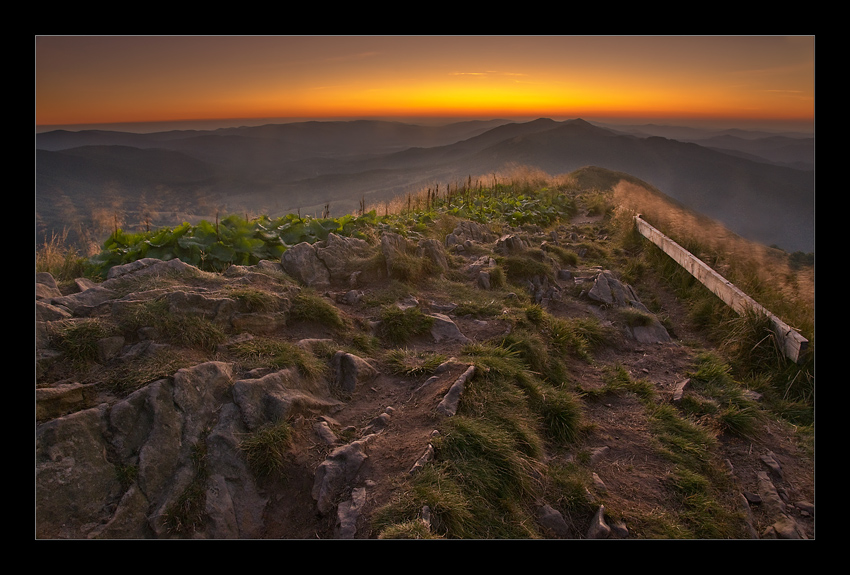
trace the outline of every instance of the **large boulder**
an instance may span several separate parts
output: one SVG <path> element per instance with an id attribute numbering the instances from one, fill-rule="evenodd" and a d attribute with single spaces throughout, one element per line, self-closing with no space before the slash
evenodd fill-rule
<path id="1" fill-rule="evenodd" d="M 326 241 L 317 242 L 315 248 L 318 259 L 325 264 L 332 282 L 348 282 L 352 273 L 362 271 L 364 264 L 372 258 L 374 250 L 370 244 L 364 240 L 357 238 L 341 236 L 330 232 Z"/>
<path id="2" fill-rule="evenodd" d="M 240 407 L 243 419 L 248 429 L 254 430 L 266 424 L 284 420 L 295 414 L 318 413 L 326 413 L 334 410 L 341 404 L 337 401 L 302 390 L 299 375 L 296 368 L 286 368 L 258 378 L 238 380 L 234 382 L 232 392 L 235 403 Z"/>
<path id="3" fill-rule="evenodd" d="M 632 287 L 619 281 L 611 271 L 603 270 L 597 274 L 592 287 L 587 294 L 589 298 L 604 304 L 622 307 L 634 307 L 644 311 L 649 311 L 640 301 L 636 293 Z"/>
<path id="4" fill-rule="evenodd" d="M 333 282 L 350 282 L 353 274 L 361 274 L 368 265 L 374 254 L 372 246 L 364 240 L 330 233 L 326 239 L 312 244 L 303 242 L 285 251 L 280 261 L 285 272 L 303 284 L 320 289 L 328 288 Z"/>
<path id="5" fill-rule="evenodd" d="M 431 335 L 435 342 L 449 341 L 453 342 L 468 343 L 470 340 L 460 330 L 456 324 L 451 318 L 444 314 L 438 313 L 432 313 L 428 315 L 433 321 L 431 328 Z"/>
<path id="6" fill-rule="evenodd" d="M 122 490 L 115 464 L 106 457 L 110 449 L 108 438 L 108 409 L 105 404 L 52 420 L 36 427 L 36 498 L 35 502 L 36 538 L 86 538 L 91 526 L 109 519 L 109 504 L 121 496 Z"/>
<path id="7" fill-rule="evenodd" d="M 317 509 L 320 514 L 324 515 L 333 510 L 336 502 L 345 488 L 353 481 L 361 467 L 368 457 L 365 447 L 371 436 L 364 438 L 334 449 L 318 467 L 315 474 L 312 495 L 317 505 Z"/>
<path id="8" fill-rule="evenodd" d="M 36 535 L 40 538 L 167 538 L 186 534 L 174 520 L 173 510 L 182 508 L 189 497 L 201 497 L 202 523 L 193 526 L 192 536 L 203 538 L 255 538 L 261 536 L 267 497 L 257 487 L 239 445 L 249 428 L 250 414 L 263 414 L 255 423 L 282 413 L 268 408 L 268 394 L 240 394 L 238 403 L 232 399 L 238 388 L 232 381 L 232 365 L 213 361 L 177 371 L 173 377 L 155 381 L 110 406 L 103 404 L 42 423 L 36 427 Z"/>
<path id="9" fill-rule="evenodd" d="M 308 286 L 319 288 L 325 288 L 330 286 L 330 273 L 323 261 L 319 259 L 314 246 L 306 242 L 302 242 L 286 250 L 281 257 L 281 264 L 285 272 L 298 281 Z"/>
<path id="10" fill-rule="evenodd" d="M 501 237 L 496 243 L 494 250 L 497 253 L 505 255 L 520 253 L 528 248 L 528 243 L 521 237 L 515 234 L 508 234 Z"/>

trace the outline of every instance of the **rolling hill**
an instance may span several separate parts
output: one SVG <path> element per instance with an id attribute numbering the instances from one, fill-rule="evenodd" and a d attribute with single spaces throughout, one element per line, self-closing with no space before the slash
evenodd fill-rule
<path id="1" fill-rule="evenodd" d="M 202 131 L 178 131 L 143 134 L 101 131 L 54 131 L 36 135 L 36 210 L 43 233 L 71 226 L 73 213 L 86 214 L 93 205 L 121 212 L 120 220 L 128 226 L 141 220 L 141 212 L 157 214 L 153 225 L 174 225 L 168 218 L 209 217 L 218 212 L 250 212 L 276 215 L 289 212 L 318 213 L 328 204 L 334 214 L 352 213 L 362 201 L 375 206 L 407 193 L 504 172 L 511 166 L 527 166 L 556 176 L 590 165 L 627 173 L 646 182 L 687 207 L 719 221 L 746 238 L 791 251 L 814 252 L 814 170 L 788 166 L 804 166 L 813 149 L 805 139 L 763 137 L 731 140 L 726 136 L 696 140 L 693 132 L 682 133 L 682 140 L 604 128 L 579 119 L 561 122 L 543 118 L 528 122 L 463 122 L 436 127 L 378 121 L 310 122 Z"/>

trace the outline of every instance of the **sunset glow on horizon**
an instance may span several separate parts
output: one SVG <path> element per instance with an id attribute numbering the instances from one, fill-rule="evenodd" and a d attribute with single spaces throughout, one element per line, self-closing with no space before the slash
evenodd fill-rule
<path id="1" fill-rule="evenodd" d="M 814 36 L 697 37 L 685 36 L 237 36 L 36 36 L 36 126 L 47 126 L 251 118 L 357 118 L 433 117 L 450 118 L 623 118 L 781 122 L 814 128 Z"/>

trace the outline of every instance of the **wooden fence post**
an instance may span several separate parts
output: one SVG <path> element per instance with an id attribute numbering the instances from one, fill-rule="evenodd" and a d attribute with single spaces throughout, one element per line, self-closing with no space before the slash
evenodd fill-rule
<path id="1" fill-rule="evenodd" d="M 797 364 L 808 347 L 808 340 L 743 292 L 733 284 L 681 246 L 642 219 L 640 215 L 635 215 L 635 221 L 639 233 L 651 241 L 741 316 L 749 310 L 766 315 L 770 320 L 785 355 Z"/>

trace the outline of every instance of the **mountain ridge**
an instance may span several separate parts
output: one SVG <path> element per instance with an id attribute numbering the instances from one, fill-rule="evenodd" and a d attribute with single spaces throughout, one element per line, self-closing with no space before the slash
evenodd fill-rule
<path id="1" fill-rule="evenodd" d="M 406 124 L 338 122 L 331 125 L 321 122 L 190 132 L 175 138 L 164 133 L 137 135 L 99 131 L 76 134 L 69 132 L 49 132 L 37 135 L 36 147 L 57 148 L 99 138 L 115 142 L 144 142 L 146 147 L 161 147 L 211 163 L 210 178 L 194 185 L 189 196 L 207 195 L 227 211 L 294 210 L 315 211 L 325 204 L 342 213 L 355 211 L 363 199 L 375 205 L 431 185 L 444 185 L 503 172 L 510 165 L 525 165 L 555 176 L 590 164 L 635 175 L 673 198 L 720 221 L 743 236 L 791 251 L 814 251 L 814 172 L 744 158 L 694 142 L 685 142 L 657 136 L 644 137 L 619 133 L 580 119 L 558 122 L 545 117 L 527 123 L 463 123 L 424 130 Z M 37 211 L 49 211 L 49 204 L 56 204 L 56 194 L 66 194 L 74 204 L 74 193 L 97 198 L 112 167 L 104 167 L 102 173 L 89 163 L 90 182 L 81 177 L 75 190 L 61 190 L 61 182 L 48 165 L 38 169 L 44 158 L 37 155 Z M 244 134 L 299 133 L 321 131 L 315 138 L 276 139 L 268 136 L 245 138 Z M 155 173 L 159 185 L 170 188 L 190 185 Z M 399 137 L 399 130 L 417 132 L 417 138 Z M 364 131 L 381 134 L 373 140 L 365 140 Z M 441 139 L 447 141 L 438 145 L 415 146 Z M 118 189 L 122 184 L 116 172 L 111 174 Z M 376 182 L 376 174 L 386 175 L 385 183 Z M 72 155 L 68 147 L 57 153 Z M 338 185 L 325 187 L 328 181 L 338 181 Z"/>

